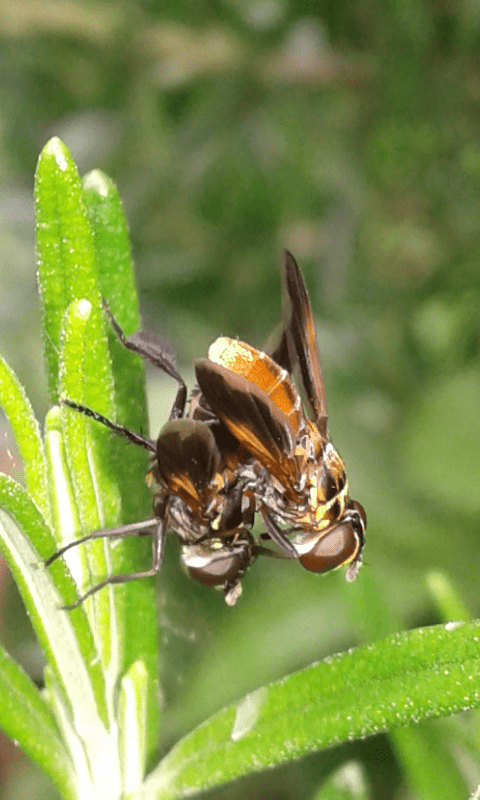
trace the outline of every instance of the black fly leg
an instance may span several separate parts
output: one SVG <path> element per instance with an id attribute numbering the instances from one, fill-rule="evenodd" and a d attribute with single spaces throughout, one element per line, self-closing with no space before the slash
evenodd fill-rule
<path id="1" fill-rule="evenodd" d="M 103 308 L 118 339 L 124 347 L 147 359 L 157 367 L 176 380 L 179 385 L 178 391 L 169 416 L 171 420 L 183 417 L 187 398 L 187 386 L 175 368 L 175 354 L 170 344 L 160 335 L 150 331 L 139 331 L 127 337 L 112 313 L 105 299 L 103 299 Z"/>
<path id="2" fill-rule="evenodd" d="M 268 515 L 265 511 L 261 511 L 261 516 L 267 529 L 268 536 L 283 550 L 287 557 L 292 558 L 298 558 L 298 554 L 294 546 L 285 534 Z"/>
<path id="3" fill-rule="evenodd" d="M 156 525 L 158 521 L 155 517 L 141 522 L 128 524 L 111 529 L 96 531 L 70 542 L 63 546 L 44 561 L 44 567 L 49 567 L 52 563 L 72 548 L 91 540 L 101 538 L 107 538 L 111 539 L 120 538 L 131 536 L 153 535 L 153 531 L 148 529 Z"/>
<path id="4" fill-rule="evenodd" d="M 73 409 L 87 416 L 104 425 L 117 434 L 127 439 L 133 443 L 155 453 L 156 445 L 155 441 L 124 426 L 113 422 L 107 418 L 89 408 L 66 399 L 61 399 L 61 404 Z"/>
<path id="5" fill-rule="evenodd" d="M 271 558 L 286 560 L 291 560 L 292 557 L 284 552 L 280 552 L 272 550 L 261 545 L 255 544 L 252 549 L 252 553 L 253 557 L 261 556 L 265 556 Z"/>
<path id="6" fill-rule="evenodd" d="M 155 576 L 159 571 L 163 557 L 164 545 L 167 527 L 167 512 L 162 518 L 154 520 L 156 526 L 153 531 L 149 532 L 153 536 L 152 547 L 152 565 L 150 569 L 134 573 L 110 576 L 94 586 L 72 603 L 61 607 L 63 610 L 71 610 L 78 607 L 89 597 L 108 585 L 114 585 L 126 583 L 135 580 Z M 75 542 L 71 543 L 48 559 L 47 564 L 71 546 L 93 538 L 98 538 L 103 534 L 104 537 L 114 536 L 121 536 L 136 535 L 133 529 L 137 526 L 138 528 L 139 523 L 135 523 L 130 526 L 123 526 L 123 533 L 117 533 L 121 528 L 91 534 Z M 151 520 L 146 522 L 151 524 Z"/>

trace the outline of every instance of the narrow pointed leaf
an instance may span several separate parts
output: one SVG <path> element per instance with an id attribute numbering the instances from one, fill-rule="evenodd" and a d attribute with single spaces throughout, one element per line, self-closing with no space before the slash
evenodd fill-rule
<path id="1" fill-rule="evenodd" d="M 55 704 L 55 711 L 60 715 L 63 709 L 64 727 L 72 731 L 70 739 L 64 738 L 65 743 L 74 742 L 74 748 L 70 751 L 75 763 L 76 777 L 84 781 L 87 777 L 98 789 L 94 795 L 112 800 L 118 799 L 120 788 L 120 770 L 118 760 L 117 735 L 115 727 L 110 731 L 105 721 L 109 717 L 104 701 L 104 693 L 100 694 L 95 690 L 102 682 L 101 665 L 96 655 L 89 664 L 85 663 L 77 631 L 72 621 L 73 615 L 84 616 L 82 607 L 69 614 L 59 607 L 62 599 L 49 573 L 39 561 L 39 556 L 22 529 L 22 511 L 28 516 L 37 508 L 30 502 L 30 507 L 22 508 L 22 502 L 29 499 L 11 480 L 12 509 L 0 510 L 0 522 L 2 534 L 2 549 L 22 593 L 27 599 L 27 607 L 35 606 L 35 614 L 32 618 L 39 638 L 55 677 L 58 690 L 50 698 Z M 95 682 L 91 676 L 98 670 L 98 678 Z M 4 509 L 8 504 L 8 499 L 2 498 Z M 88 766 L 87 775 L 83 775 L 86 762 Z M 80 765 L 75 759 L 80 756 Z M 28 527 L 33 526 L 30 518 Z"/>
<path id="2" fill-rule="evenodd" d="M 60 407 L 54 406 L 47 414 L 45 424 L 45 447 L 50 488 L 51 492 L 52 518 L 57 547 L 77 538 L 81 528 L 75 494 L 67 461 L 63 434 L 62 413 Z M 65 560 L 77 585 L 82 582 L 82 563 L 77 550 L 72 548 L 72 552 L 65 556 Z M 64 599 L 66 604 L 75 601 L 73 597 Z M 52 551 L 47 557 L 53 555 Z"/>
<path id="3" fill-rule="evenodd" d="M 110 333 L 101 308 L 101 293 L 105 296 L 127 335 L 140 327 L 126 225 L 117 192 L 109 180 L 98 174 L 89 177 L 83 190 L 75 167 L 65 147 L 57 140 L 52 140 L 43 151 L 38 164 L 36 188 L 39 273 L 46 331 L 47 363 L 51 396 L 57 397 L 56 378 L 60 361 L 60 386 L 57 394 L 85 405 L 106 416 L 141 431 L 146 431 L 142 359 L 124 350 Z M 55 522 L 62 525 L 62 534 L 69 538 L 126 522 L 151 517 L 151 501 L 143 483 L 148 461 L 146 454 L 116 437 L 100 425 L 66 408 L 62 410 L 63 431 L 51 429 L 57 462 L 64 461 L 56 475 L 67 489 L 67 503 L 55 503 Z M 141 658 L 149 668 L 147 740 L 149 753 L 156 746 L 158 725 L 156 619 L 153 581 L 139 581 L 119 587 L 104 589 L 86 604 L 97 644 L 101 643 L 101 658 L 112 676 Z M 111 574 L 124 574 L 141 570 L 152 561 L 149 539 L 120 541 L 112 549 L 107 541 L 97 541 L 79 549 L 86 552 L 83 590 Z M 108 352 L 105 326 L 108 332 L 119 399 L 114 401 L 111 358 Z M 74 487 L 76 514 L 69 494 Z M 135 631 L 135 636 L 124 637 L 125 629 Z M 120 505 L 119 485 L 125 498 Z M 81 530 L 71 530 L 79 520 Z M 87 300 L 92 308 L 78 301 Z"/>
<path id="4" fill-rule="evenodd" d="M 24 489 L 8 476 L 0 474 L 0 547 L 21 593 L 42 649 L 53 670 L 68 702 L 81 715 L 78 720 L 79 730 L 88 727 L 88 723 L 99 726 L 99 715 L 105 722 L 107 714 L 104 702 L 105 688 L 101 669 L 84 610 L 80 608 L 70 615 L 60 608 L 66 597 L 75 597 L 75 586 L 64 566 L 60 561 L 48 570 L 43 567 L 43 558 L 55 551 L 55 542 L 50 530 Z M 51 575 L 55 571 L 55 582 Z"/>
<path id="5" fill-rule="evenodd" d="M 112 181 L 98 169 L 84 177 L 84 199 L 93 233 L 101 290 L 117 320 L 127 336 L 141 328 L 127 225 L 117 190 Z M 127 667 L 141 659 L 150 674 L 147 723 L 148 752 L 152 753 L 157 748 L 159 724 L 158 701 L 158 643 L 154 580 L 129 583 L 125 588 L 125 628 L 136 632 L 135 636 L 127 636 L 125 642 L 125 663 Z M 145 396 L 145 372 L 143 359 L 120 345 L 114 332 L 108 330 L 112 369 L 115 383 L 115 399 L 116 419 L 131 429 L 142 432 L 148 431 Z M 112 435 L 110 445 L 111 463 L 122 497 L 122 522 L 136 521 L 151 515 L 152 500 L 144 479 L 148 466 L 148 454 L 140 448 L 126 445 L 123 441 Z M 120 571 L 144 570 L 151 560 L 151 543 L 144 539 L 126 540 L 123 545 L 124 563 L 117 563 Z"/>
<path id="6" fill-rule="evenodd" d="M 77 533 L 76 538 L 96 530 L 108 528 L 117 523 L 120 510 L 120 500 L 114 477 L 110 475 L 108 457 L 112 433 L 103 426 L 68 408 L 63 408 L 63 433 L 67 460 L 74 489 L 81 529 Z M 108 417 L 112 417 L 112 384 L 107 378 L 109 368 L 107 351 L 104 364 L 98 357 L 98 366 L 93 375 L 88 372 L 89 354 L 98 336 L 103 335 L 103 324 L 87 300 L 72 301 L 65 314 L 62 332 L 60 387 L 61 396 L 92 408 Z M 118 636 L 118 621 L 114 622 L 111 615 L 118 615 L 113 603 L 115 595 L 120 600 L 120 593 L 111 586 L 93 596 L 87 606 L 92 612 L 97 632 L 97 639 L 102 642 L 102 657 L 107 665 L 116 649 L 112 649 L 112 635 Z M 109 542 L 104 539 L 98 539 L 81 547 L 80 556 L 85 566 L 85 573 L 88 577 L 88 585 L 79 587 L 82 593 L 112 572 Z"/>
<path id="7" fill-rule="evenodd" d="M 150 776 L 143 797 L 175 798 L 212 787 L 253 771 L 272 766 L 329 746 L 430 718 L 444 716 L 480 706 L 480 621 L 421 629 L 392 636 L 382 641 L 334 656 L 258 691 L 235 706 L 224 709 L 179 742 Z"/>
<path id="8" fill-rule="evenodd" d="M 29 492 L 46 519 L 50 519 L 50 510 L 47 483 L 46 463 L 43 443 L 41 438 L 39 426 L 30 403 L 17 377 L 5 362 L 0 357 L 0 405 L 9 420 L 23 463 L 25 483 Z"/>
<path id="9" fill-rule="evenodd" d="M 358 762 L 350 761 L 334 772 L 327 780 L 319 791 L 311 800 L 369 800 L 370 794 L 362 765 Z"/>
<path id="10" fill-rule="evenodd" d="M 111 457 L 117 446 L 117 437 L 104 426 L 65 406 L 63 410 L 63 432 L 68 465 L 74 488 L 81 528 L 77 536 L 101 529 L 107 529 L 121 522 L 121 501 L 117 483 L 118 472 L 122 467 Z M 95 640 L 102 645 L 102 662 L 120 674 L 132 657 L 138 658 L 144 656 L 150 662 L 151 684 L 149 707 L 151 736 L 157 743 L 158 705 L 156 688 L 156 624 L 153 581 L 142 581 L 138 587 L 122 586 L 109 586 L 96 593 L 87 603 L 95 629 Z M 114 418 L 111 383 L 104 378 L 107 368 L 100 363 L 93 375 L 86 381 L 85 355 L 91 352 L 98 333 L 96 316 L 88 301 L 73 301 L 67 310 L 62 331 L 61 376 L 61 394 L 104 414 L 107 418 Z M 112 548 L 107 539 L 97 539 L 79 548 L 88 582 L 80 587 L 82 592 L 112 574 L 127 574 L 138 570 L 137 562 L 138 538 L 131 542 L 118 542 Z M 123 459 L 129 459 L 129 453 L 136 449 L 126 441 L 120 441 L 123 451 Z M 135 630 L 138 635 L 128 637 L 127 651 L 125 645 L 125 630 Z M 148 563 L 151 559 L 151 543 L 147 541 Z M 110 365 L 106 357 L 108 371 Z M 127 491 L 131 493 L 131 483 Z"/>
<path id="11" fill-rule="evenodd" d="M 73 301 L 65 313 L 62 334 L 60 389 L 62 397 L 87 406 L 109 418 L 113 417 L 113 386 L 109 372 L 108 352 L 105 348 L 103 362 L 99 356 L 94 376 L 88 374 L 88 355 L 99 337 L 104 337 L 103 322 L 87 300 Z M 94 442 L 100 442 L 100 446 L 107 450 L 112 434 L 104 426 L 92 425 L 92 442 L 86 441 L 86 431 L 90 429 L 90 422 L 86 428 L 84 415 L 68 410 L 64 415 L 64 428 L 67 453 L 75 488 L 82 528 L 85 533 L 96 528 L 107 526 L 117 519 L 120 501 L 114 484 L 96 489 L 92 467 L 101 469 Z"/>
<path id="12" fill-rule="evenodd" d="M 74 790 L 72 776 L 69 769 L 69 756 L 61 740 L 55 720 L 50 709 L 37 688 L 15 661 L 14 662 L 0 646 L 0 727 L 13 741 L 17 742 L 24 752 L 37 763 L 55 784 L 66 800 L 74 800 L 76 794 Z"/>
<path id="13" fill-rule="evenodd" d="M 96 279 L 96 269 L 93 239 L 82 196 L 82 186 L 76 167 L 66 147 L 57 138 L 53 138 L 45 146 L 38 161 L 35 184 L 37 261 L 40 291 L 43 309 L 43 322 L 47 371 L 51 400 L 57 401 L 58 356 L 60 349 L 60 334 L 63 312 L 70 302 L 76 299 L 86 298 L 96 306 L 100 307 L 100 295 Z"/>
<path id="14" fill-rule="evenodd" d="M 127 226 L 117 189 L 111 180 L 99 170 L 94 170 L 84 178 L 84 199 L 93 234 L 101 293 L 107 301 L 114 315 L 127 336 L 140 329 L 140 321 Z M 113 330 L 109 336 L 115 383 L 115 399 L 118 418 L 136 430 L 146 430 L 147 424 L 144 387 L 145 381 L 144 361 L 141 357 L 128 351 L 117 343 Z"/>

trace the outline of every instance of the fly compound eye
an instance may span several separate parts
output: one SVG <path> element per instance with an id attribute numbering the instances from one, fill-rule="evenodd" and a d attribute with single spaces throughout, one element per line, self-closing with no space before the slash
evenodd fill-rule
<path id="1" fill-rule="evenodd" d="M 356 501 L 351 501 L 349 505 L 349 510 L 357 511 L 360 517 L 363 526 L 363 530 L 365 530 L 367 525 L 366 513 L 362 505 Z"/>
<path id="2" fill-rule="evenodd" d="M 360 543 L 357 533 L 350 521 L 345 521 L 319 536 L 301 534 L 297 536 L 293 543 L 299 553 L 299 561 L 305 569 L 318 573 L 323 573 L 352 562 L 358 554 Z"/>
<path id="3" fill-rule="evenodd" d="M 232 547 L 224 546 L 219 542 L 217 547 L 213 544 L 201 544 L 184 547 L 181 556 L 181 560 L 192 578 L 200 583 L 214 585 L 221 585 L 230 582 L 242 574 L 245 568 L 248 557 L 247 550 L 243 547 Z"/>

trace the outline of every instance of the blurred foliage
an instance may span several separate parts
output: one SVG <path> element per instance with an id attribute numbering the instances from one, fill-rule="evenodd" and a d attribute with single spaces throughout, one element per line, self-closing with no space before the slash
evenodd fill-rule
<path id="1" fill-rule="evenodd" d="M 295 254 L 306 277 L 317 318 L 333 437 L 346 461 L 353 494 L 365 505 L 369 520 L 365 567 L 356 585 L 346 587 L 336 575 L 320 580 L 288 564 L 258 563 L 245 580 L 245 594 L 235 610 L 224 608 L 220 598 L 182 577 L 172 541 L 159 584 L 159 618 L 171 660 L 163 665 L 170 741 L 205 714 L 253 687 L 363 638 L 359 607 L 379 616 L 378 629 L 383 636 L 385 606 L 400 629 L 440 620 L 424 579 L 428 570 L 446 571 L 475 615 L 479 615 L 478 574 L 479 453 L 480 225 L 480 7 L 476 2 L 428 3 L 417 0 L 336 0 L 115 1 L 27 0 L 0 9 L 0 350 L 23 380 L 41 415 L 47 407 L 34 272 L 32 187 L 36 159 L 47 138 L 62 137 L 83 172 L 101 166 L 118 184 L 130 224 L 145 327 L 159 331 L 175 344 L 183 372 L 191 377 L 191 364 L 221 332 L 261 346 L 280 320 L 279 251 L 285 245 Z M 212 798 L 264 797 L 310 798 L 328 770 L 351 758 L 362 761 L 375 798 L 410 798 L 398 750 L 394 755 L 385 738 L 377 738 L 211 794 Z M 150 374 L 153 434 L 162 422 L 175 387 Z M 12 642 L 17 624 L 12 610 L 4 624 L 4 638 Z"/>

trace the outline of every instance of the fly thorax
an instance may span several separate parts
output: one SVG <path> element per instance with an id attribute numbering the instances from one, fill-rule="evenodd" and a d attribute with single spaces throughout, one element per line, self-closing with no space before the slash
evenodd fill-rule
<path id="1" fill-rule="evenodd" d="M 330 441 L 325 441 L 318 458 L 307 463 L 304 472 L 306 477 L 304 491 L 311 516 L 311 524 L 316 528 L 321 529 L 340 517 L 344 510 L 348 497 L 348 489 L 343 462 Z"/>
<path id="2" fill-rule="evenodd" d="M 204 524 L 203 519 L 199 519 L 190 506 L 182 500 L 180 496 L 171 495 L 170 499 L 168 515 L 169 515 L 169 526 L 179 537 L 184 543 L 191 543 L 196 541 L 208 533 L 208 526 Z"/>

